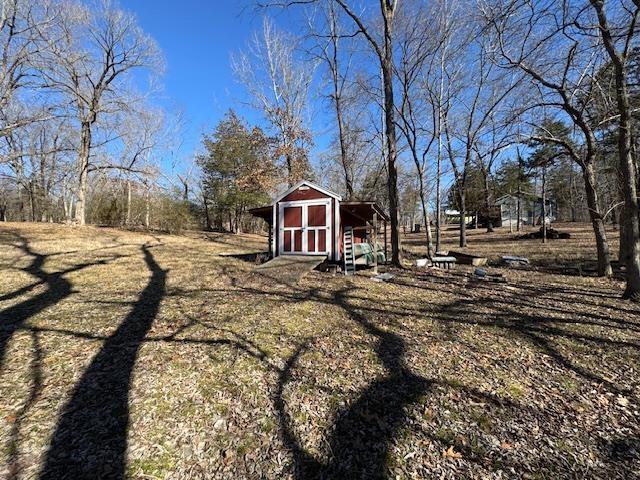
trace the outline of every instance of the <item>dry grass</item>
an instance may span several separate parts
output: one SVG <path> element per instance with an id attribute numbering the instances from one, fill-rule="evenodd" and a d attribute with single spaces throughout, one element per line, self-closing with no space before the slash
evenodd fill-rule
<path id="1" fill-rule="evenodd" d="M 9 478 L 256 478 L 631 478 L 640 472 L 640 427 L 638 366 L 640 362 L 640 309 L 619 299 L 620 281 L 496 269 L 508 279 L 506 286 L 475 282 L 461 270 L 454 274 L 402 271 L 389 283 L 373 283 L 366 274 L 352 278 L 312 272 L 296 287 L 256 273 L 252 264 L 220 254 L 261 250 L 265 240 L 257 236 L 206 235 L 174 236 L 137 234 L 108 229 L 75 229 L 46 225 L 6 224 L 0 227 L 0 461 L 0 475 Z M 523 241 L 513 248 L 497 233 L 491 242 L 472 242 L 484 252 L 534 255 Z M 551 244 L 560 256 L 591 255 L 586 247 L 578 253 L 574 244 Z"/>
<path id="2" fill-rule="evenodd" d="M 523 226 L 522 231 L 510 233 L 509 227 L 497 228 L 495 232 L 488 236 L 485 229 L 467 229 L 468 248 L 459 248 L 459 232 L 457 226 L 448 226 L 443 233 L 443 249 L 461 251 L 488 257 L 491 261 L 497 261 L 501 255 L 511 255 L 528 257 L 534 265 L 539 265 L 594 264 L 596 257 L 596 251 L 593 232 L 588 224 L 554 223 L 552 228 L 571 234 L 571 238 L 563 240 L 550 240 L 544 245 L 540 239 L 519 239 L 525 234 L 536 231 L 540 227 Z M 425 234 L 406 234 L 404 246 L 411 253 L 424 255 L 425 249 Z M 612 258 L 616 260 L 618 253 L 619 231 L 609 227 L 607 232 Z"/>

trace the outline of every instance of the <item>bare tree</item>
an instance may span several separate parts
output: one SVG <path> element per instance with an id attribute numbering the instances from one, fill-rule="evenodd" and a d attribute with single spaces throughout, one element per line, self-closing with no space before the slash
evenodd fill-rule
<path id="1" fill-rule="evenodd" d="M 436 143 L 438 115 L 437 104 L 431 100 L 429 93 L 433 91 L 438 80 L 434 72 L 437 67 L 437 55 L 440 47 L 439 30 L 432 23 L 433 11 L 418 7 L 403 11 L 402 20 L 398 33 L 399 56 L 395 69 L 400 89 L 400 99 L 397 108 L 398 126 L 403 136 L 417 172 L 417 189 L 427 241 L 427 255 L 430 259 L 433 255 L 433 244 L 429 209 L 428 192 L 426 186 L 429 162 L 432 148 Z"/>
<path id="2" fill-rule="evenodd" d="M 0 139 L 0 155 L 5 159 L 0 175 L 7 181 L 13 182 L 19 198 L 27 197 L 28 211 L 22 211 L 23 219 L 34 221 L 55 221 L 54 208 L 58 188 L 64 181 L 69 168 L 68 155 L 74 151 L 71 132 L 63 118 L 52 118 L 45 121 L 33 122 L 13 130 Z"/>
<path id="3" fill-rule="evenodd" d="M 120 124 L 122 147 L 118 164 L 109 163 L 105 165 L 96 165 L 95 170 L 115 168 L 122 171 L 126 178 L 126 203 L 124 225 L 131 225 L 132 184 L 135 177 L 147 175 L 151 168 L 149 164 L 151 155 L 161 142 L 160 136 L 163 123 L 163 115 L 161 111 L 144 107 L 127 113 L 125 120 Z"/>
<path id="4" fill-rule="evenodd" d="M 459 5 L 445 0 L 441 0 L 433 3 L 432 8 L 438 31 L 437 35 L 440 41 L 434 62 L 436 65 L 423 83 L 425 89 L 428 93 L 431 105 L 437 112 L 437 118 L 435 122 L 437 143 L 435 185 L 436 195 L 435 204 L 436 216 L 435 221 L 436 231 L 435 248 L 437 253 L 441 248 L 442 180 L 444 168 L 442 163 L 444 156 L 444 119 L 447 118 L 452 104 L 450 100 L 454 92 L 452 86 L 456 79 L 461 66 L 451 66 L 450 58 L 457 56 L 457 51 L 462 47 L 459 43 L 458 26 L 460 16 L 458 11 Z"/>
<path id="5" fill-rule="evenodd" d="M 308 151 L 311 141 L 311 136 L 307 127 L 308 103 L 308 94 L 315 66 L 296 57 L 297 41 L 290 36 L 278 31 L 272 21 L 265 17 L 261 34 L 256 35 L 248 50 L 232 57 L 232 67 L 236 75 L 252 97 L 252 104 L 262 112 L 277 134 L 279 145 L 277 156 L 283 158 L 287 173 L 287 182 L 292 184 L 304 177 L 309 172 Z"/>
<path id="6" fill-rule="evenodd" d="M 628 77 L 629 59 L 637 29 L 637 24 L 640 13 L 640 0 L 633 0 L 632 6 L 623 0 L 613 2 L 613 6 L 607 8 L 604 0 L 589 0 L 596 13 L 602 42 L 613 67 L 618 117 L 618 145 L 619 167 L 624 203 L 624 211 L 621 244 L 627 271 L 624 297 L 640 303 L 640 211 L 637 187 L 637 165 L 632 152 L 632 144 L 631 111 L 628 88 Z"/>
<path id="7" fill-rule="evenodd" d="M 493 168 L 499 158 L 502 151 L 515 142 L 514 127 L 518 116 L 510 116 L 508 113 L 497 119 L 497 115 L 490 115 L 487 124 L 485 132 L 479 140 L 475 143 L 473 148 L 475 152 L 475 163 L 481 174 L 483 179 L 484 206 L 488 213 L 489 209 L 493 204 L 492 191 L 490 183 L 493 172 Z M 494 232 L 491 215 L 487 216 L 487 232 Z"/>
<path id="8" fill-rule="evenodd" d="M 351 70 L 352 56 L 343 45 L 343 39 L 352 37 L 341 25 L 336 6 L 333 2 L 326 2 L 320 12 L 321 17 L 319 30 L 311 26 L 311 35 L 317 39 L 318 45 L 313 49 L 314 55 L 318 57 L 326 67 L 329 79 L 330 91 L 329 97 L 335 114 L 338 133 L 339 161 L 347 200 L 354 197 L 354 164 L 356 160 L 355 152 L 352 148 L 354 143 L 349 141 L 349 126 L 346 111 L 351 100 L 348 96 L 348 78 Z"/>
<path id="9" fill-rule="evenodd" d="M 91 168 L 91 156 L 96 131 L 101 117 L 115 114 L 129 108 L 132 102 L 131 85 L 126 82 L 126 74 L 135 69 L 145 68 L 154 69 L 161 65 L 161 57 L 155 42 L 139 28 L 133 15 L 115 8 L 108 0 L 104 0 L 94 12 L 80 6 L 69 5 L 65 12 L 65 18 L 60 33 L 62 40 L 51 53 L 45 75 L 47 85 L 69 100 L 69 104 L 79 129 L 75 218 L 79 225 L 84 225 L 86 220 L 86 200 L 88 175 Z"/>
<path id="10" fill-rule="evenodd" d="M 499 130 L 505 129 L 509 122 L 498 122 L 497 119 L 505 116 L 504 111 L 510 98 L 521 83 L 521 77 L 500 69 L 491 62 L 487 39 L 482 33 L 479 25 L 471 18 L 462 16 L 458 26 L 459 43 L 449 62 L 456 62 L 466 65 L 454 75 L 449 75 L 448 80 L 450 90 L 442 120 L 445 134 L 448 155 L 454 175 L 455 189 L 460 211 L 460 228 L 459 243 L 460 247 L 466 247 L 466 206 L 467 178 L 470 168 L 475 164 L 484 166 L 488 180 L 489 169 L 484 157 L 495 158 L 501 147 L 498 143 L 486 141 L 500 124 Z"/>
<path id="11" fill-rule="evenodd" d="M 586 5 L 560 0 L 529 3 L 507 0 L 482 4 L 482 9 L 488 29 L 493 33 L 496 61 L 504 68 L 517 69 L 525 73 L 541 94 L 533 107 L 559 110 L 570 120 L 583 139 L 584 149 L 577 150 L 563 140 L 550 136 L 544 140 L 565 146 L 568 155 L 581 167 L 586 191 L 587 202 L 595 236 L 598 255 L 598 274 L 605 276 L 611 275 L 610 252 L 596 186 L 595 164 L 597 149 L 595 126 L 591 124 L 585 106 L 591 100 L 599 53 L 594 47 L 594 35 L 584 35 L 582 23 L 592 23 L 591 19 L 585 18 L 587 11 Z"/>
<path id="12" fill-rule="evenodd" d="M 387 177 L 391 231 L 392 265 L 401 266 L 401 247 L 398 216 L 399 206 L 397 156 L 398 158 L 397 138 L 395 118 L 394 80 L 393 67 L 393 53 L 395 36 L 394 31 L 394 20 L 398 11 L 399 0 L 379 0 L 380 22 L 367 27 L 363 16 L 357 13 L 353 7 L 345 0 L 334 0 L 344 12 L 354 23 L 371 47 L 380 65 L 384 96 L 384 103 L 385 133 L 387 153 Z"/>
<path id="13" fill-rule="evenodd" d="M 0 0 L 0 137 L 8 134 L 13 130 L 50 117 L 45 108 L 26 98 L 18 98 L 21 91 L 39 87 L 41 78 L 39 70 L 42 53 L 50 43 L 55 42 L 51 31 L 55 23 L 59 20 L 60 6 L 46 0 Z"/>

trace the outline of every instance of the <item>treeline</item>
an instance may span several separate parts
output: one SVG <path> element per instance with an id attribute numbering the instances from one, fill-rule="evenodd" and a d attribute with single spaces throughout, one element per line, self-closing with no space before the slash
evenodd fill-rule
<path id="1" fill-rule="evenodd" d="M 87 189 L 86 222 L 92 224 L 110 226 L 137 228 L 150 228 L 173 232 L 178 232 L 186 228 L 200 227 L 198 222 L 199 210 L 192 202 L 185 200 L 176 192 L 172 192 L 153 184 L 149 185 L 141 181 L 127 180 L 118 177 L 100 176 L 90 180 Z M 0 183 L 0 221 L 56 222 L 61 223 L 72 221 L 74 209 L 73 196 L 58 195 L 55 187 L 45 194 L 39 183 L 28 182 L 24 185 L 5 180 Z"/>
<path id="2" fill-rule="evenodd" d="M 163 68 L 163 57 L 154 40 L 139 27 L 134 16 L 118 8 L 115 2 L 105 1 L 88 3 L 72 0 L 6 0 L 0 11 L 0 202 L 0 220 L 68 222 L 82 225 L 89 223 L 177 229 L 193 224 L 192 207 L 185 203 L 175 178 L 169 178 L 161 165 L 163 155 L 176 140 L 178 121 L 155 106 L 153 100 Z"/>

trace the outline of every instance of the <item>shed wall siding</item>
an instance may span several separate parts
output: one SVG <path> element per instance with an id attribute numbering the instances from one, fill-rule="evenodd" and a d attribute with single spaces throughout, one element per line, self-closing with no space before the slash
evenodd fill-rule
<path id="1" fill-rule="evenodd" d="M 279 200 L 283 202 L 288 201 L 314 200 L 312 199 L 324 199 L 329 198 L 329 196 L 311 187 L 302 190 L 299 188 Z"/>

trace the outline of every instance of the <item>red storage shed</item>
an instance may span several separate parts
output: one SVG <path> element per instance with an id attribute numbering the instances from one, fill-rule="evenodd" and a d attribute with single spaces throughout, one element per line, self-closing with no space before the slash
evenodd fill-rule
<path id="1" fill-rule="evenodd" d="M 265 220 L 269 225 L 269 237 L 270 253 L 272 257 L 289 254 L 302 255 L 326 255 L 328 259 L 336 262 L 341 259 L 343 230 L 348 227 L 353 228 L 354 242 L 365 242 L 376 230 L 378 221 L 383 221 L 385 228 L 385 251 L 386 249 L 386 228 L 387 216 L 374 201 L 353 201 L 343 202 L 341 196 L 329 190 L 308 181 L 301 181 L 276 197 L 271 205 L 249 210 L 252 214 Z"/>

